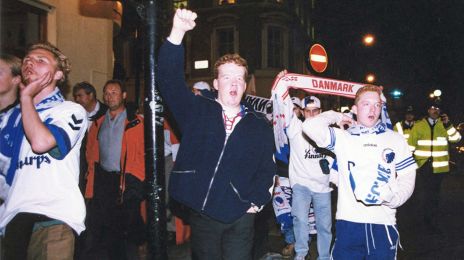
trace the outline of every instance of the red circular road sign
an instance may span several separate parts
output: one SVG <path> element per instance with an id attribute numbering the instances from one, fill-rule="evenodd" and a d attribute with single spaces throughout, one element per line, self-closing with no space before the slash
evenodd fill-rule
<path id="1" fill-rule="evenodd" d="M 313 70 L 320 73 L 324 72 L 327 67 L 328 63 L 328 56 L 326 51 L 322 45 L 318 44 L 313 44 L 315 45 L 312 45 L 309 51 L 309 62 Z"/>

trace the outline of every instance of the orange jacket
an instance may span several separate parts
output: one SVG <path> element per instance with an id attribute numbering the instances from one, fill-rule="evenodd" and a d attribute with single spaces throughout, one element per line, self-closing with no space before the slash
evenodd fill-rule
<path id="1" fill-rule="evenodd" d="M 125 173 L 131 174 L 136 177 L 141 181 L 145 181 L 144 132 L 144 125 L 143 116 L 131 114 L 127 110 L 127 118 L 125 121 L 125 129 L 123 134 L 121 150 L 121 159 L 120 161 L 121 169 L 125 169 Z M 99 153 L 98 134 L 106 114 L 93 123 L 89 131 L 86 146 L 86 158 L 88 163 L 87 182 L 85 193 L 85 198 L 89 199 L 93 198 L 94 190 L 94 170 L 95 162 L 99 162 Z M 123 182 L 123 178 L 121 178 L 120 190 L 124 191 L 125 187 Z M 124 161 L 126 162 L 124 168 Z"/>

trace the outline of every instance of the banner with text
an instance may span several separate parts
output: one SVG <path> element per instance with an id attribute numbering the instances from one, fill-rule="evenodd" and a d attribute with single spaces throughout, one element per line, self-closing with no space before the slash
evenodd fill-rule
<path id="1" fill-rule="evenodd" d="M 280 77 L 277 77 L 274 81 L 271 94 L 271 98 L 273 106 L 273 115 L 272 119 L 274 131 L 275 144 L 277 149 L 276 158 L 282 161 L 288 163 L 289 146 L 287 137 L 285 133 L 290 121 L 293 111 L 293 104 L 289 92 L 291 88 L 305 91 L 314 94 L 322 94 L 340 96 L 350 98 L 354 98 L 358 89 L 365 85 L 365 84 L 325 78 L 314 76 L 288 73 Z"/>

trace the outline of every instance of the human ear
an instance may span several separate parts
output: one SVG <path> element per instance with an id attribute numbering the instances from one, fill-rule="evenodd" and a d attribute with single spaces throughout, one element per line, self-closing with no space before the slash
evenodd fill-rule
<path id="1" fill-rule="evenodd" d="M 54 75 L 54 80 L 58 81 L 62 79 L 64 76 L 63 72 L 61 71 L 56 71 Z"/>

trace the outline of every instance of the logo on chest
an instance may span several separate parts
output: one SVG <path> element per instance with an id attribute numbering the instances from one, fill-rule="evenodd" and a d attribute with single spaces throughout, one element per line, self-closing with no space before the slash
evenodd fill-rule
<path id="1" fill-rule="evenodd" d="M 304 159 L 316 159 L 325 158 L 325 155 L 317 152 L 315 148 L 311 146 L 310 145 L 309 149 L 305 149 L 305 152 Z"/>
<path id="2" fill-rule="evenodd" d="M 44 163 L 49 164 L 51 163 L 51 161 L 49 157 L 45 155 L 40 155 L 36 156 L 32 156 L 26 157 L 18 162 L 18 168 L 21 169 L 25 166 L 34 166 L 37 168 L 35 169 L 40 169 L 42 164 Z"/>
<path id="3" fill-rule="evenodd" d="M 389 164 L 392 163 L 395 158 L 395 152 L 390 148 L 385 148 L 382 153 L 382 159 L 385 163 Z"/>

